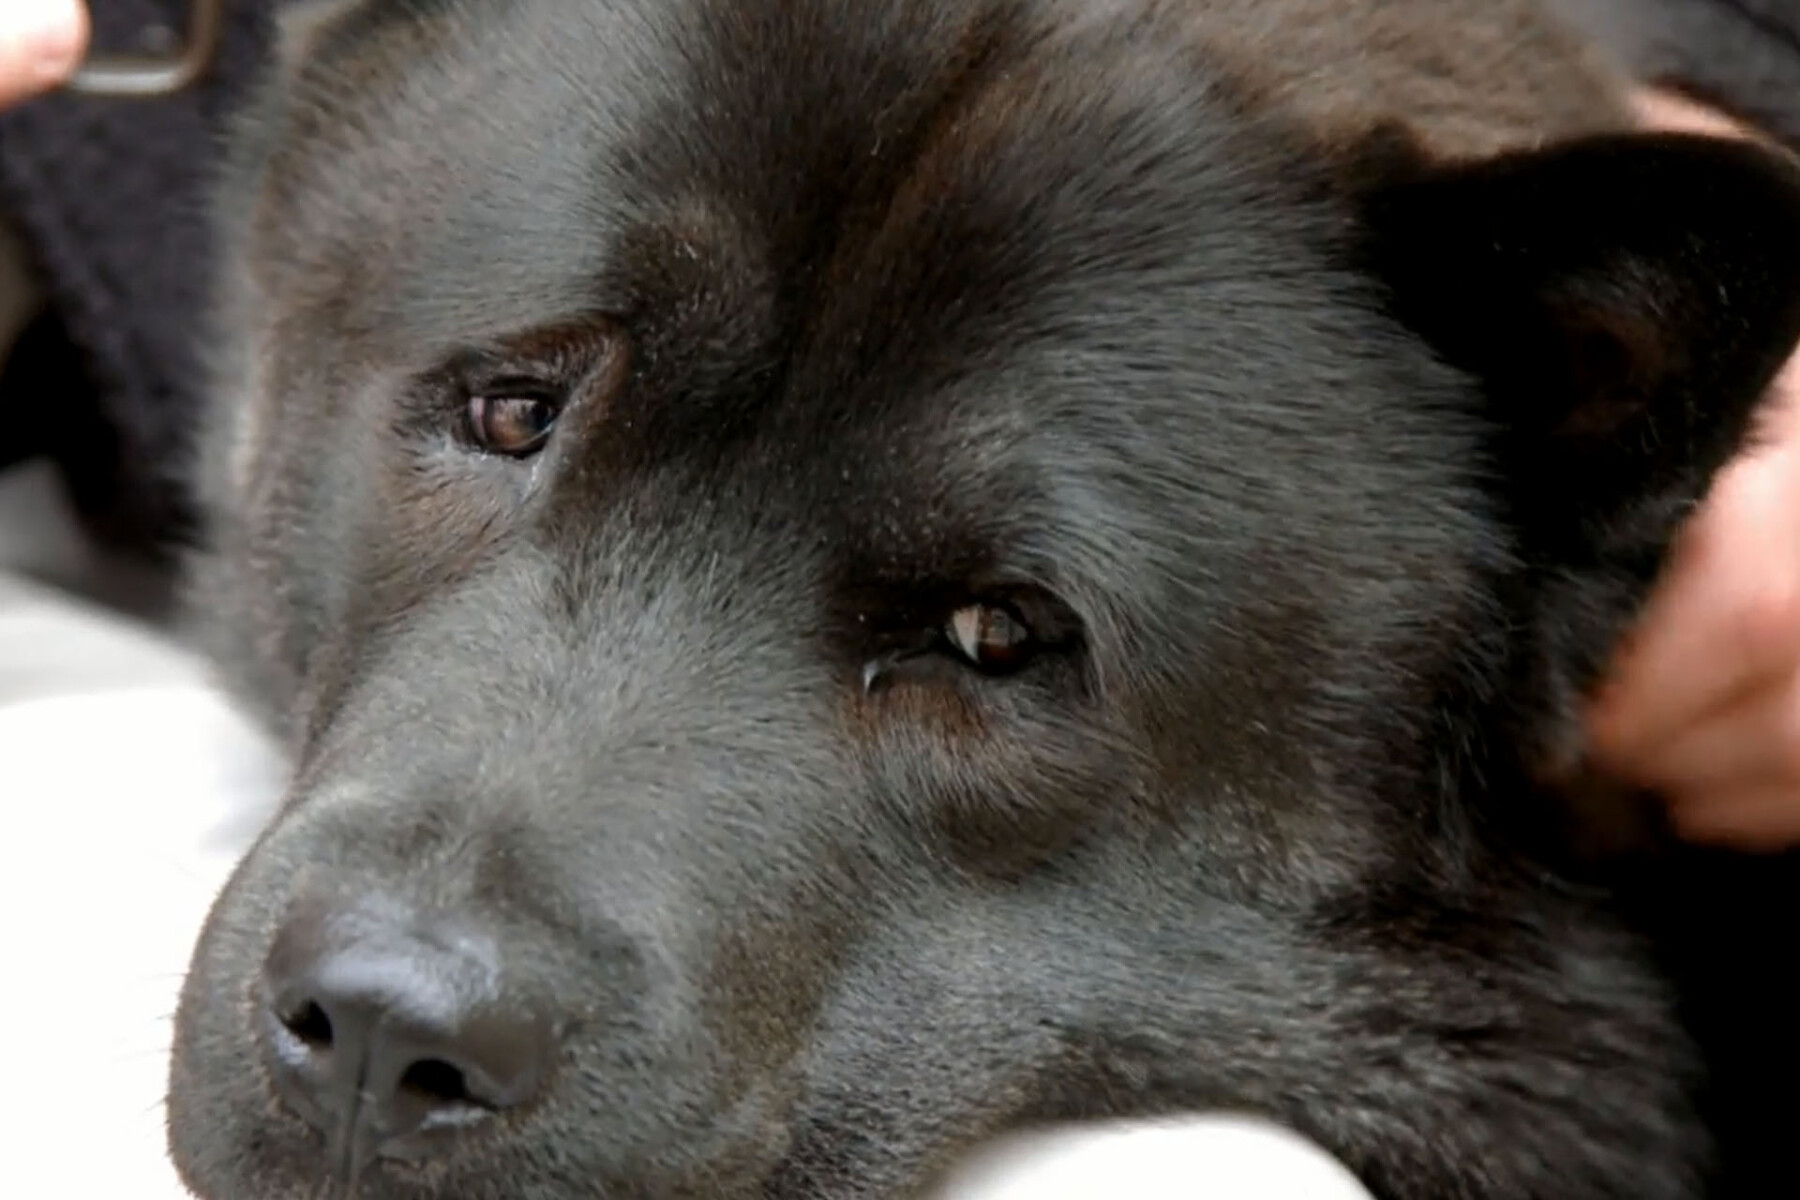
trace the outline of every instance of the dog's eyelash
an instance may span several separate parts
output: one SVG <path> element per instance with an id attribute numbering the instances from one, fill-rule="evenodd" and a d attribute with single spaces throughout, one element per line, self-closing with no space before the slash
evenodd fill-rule
<path id="1" fill-rule="evenodd" d="M 612 397 L 629 380 L 629 337 L 616 319 L 595 315 L 483 345 L 464 346 L 447 354 L 436 366 L 413 377 L 401 391 L 396 433 L 417 439 L 448 431 L 460 446 L 508 457 L 527 458 L 542 448 L 551 428 L 578 396 Z"/>
<path id="2" fill-rule="evenodd" d="M 1029 668 L 1045 653 L 1070 650 L 1079 643 L 1079 622 L 1060 600 L 1048 595 L 1027 592 L 1011 599 L 981 599 L 958 604 L 933 623 L 915 627 L 911 634 L 887 639 L 888 645 L 865 660 L 860 673 L 864 692 L 875 693 L 909 665 L 923 669 L 930 663 L 942 664 L 939 669 L 965 669 L 995 680 L 1017 674 Z"/>

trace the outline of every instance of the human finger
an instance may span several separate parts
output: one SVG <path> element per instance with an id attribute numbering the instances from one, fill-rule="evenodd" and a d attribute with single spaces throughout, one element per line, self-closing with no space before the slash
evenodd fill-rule
<path id="1" fill-rule="evenodd" d="M 1591 710 L 1588 724 L 1594 750 L 1607 765 L 1620 766 L 1651 756 L 1691 724 L 1724 705 L 1790 674 L 1800 659 L 1800 508 L 1793 500 L 1800 478 L 1800 457 L 1787 452 L 1743 458 L 1724 473 L 1698 518 L 1683 532 L 1663 580 L 1650 599 Z"/>
<path id="2" fill-rule="evenodd" d="M 84 54 L 89 35 L 89 18 L 82 0 L 7 0 L 0 4 L 0 106 L 12 104 L 57 85 L 74 72 Z"/>
<path id="3" fill-rule="evenodd" d="M 1800 842 L 1800 788 L 1789 784 L 1752 785 L 1735 791 L 1694 796 L 1670 804 L 1670 820 L 1676 832 L 1687 841 L 1714 844 L 1748 851 L 1779 852 Z"/>
<path id="4" fill-rule="evenodd" d="M 1790 675 L 1771 686 L 1759 688 L 1725 705 L 1644 757 L 1637 775 L 1642 783 L 1676 794 L 1695 794 L 1737 787 L 1755 780 L 1769 784 L 1792 783 L 1800 792 L 1800 677 Z"/>

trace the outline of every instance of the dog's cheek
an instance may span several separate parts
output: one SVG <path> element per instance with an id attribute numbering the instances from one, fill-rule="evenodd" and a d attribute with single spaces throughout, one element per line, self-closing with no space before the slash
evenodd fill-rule
<path id="1" fill-rule="evenodd" d="M 514 481 L 484 478 L 496 464 L 467 461 L 448 445 L 436 447 L 397 446 L 386 450 L 377 477 L 366 594 L 369 613 L 380 615 L 400 613 L 472 576 L 506 539 L 513 526 L 519 499 Z"/>
<path id="2" fill-rule="evenodd" d="M 1142 759 L 1096 708 L 1085 702 L 1072 707 L 1052 688 L 1022 680 L 974 680 L 899 684 L 852 702 L 845 735 L 859 756 L 880 816 L 897 822 L 935 858 L 977 874 L 1014 880 L 1064 855 L 1107 828 L 1142 819 L 1145 812 Z"/>

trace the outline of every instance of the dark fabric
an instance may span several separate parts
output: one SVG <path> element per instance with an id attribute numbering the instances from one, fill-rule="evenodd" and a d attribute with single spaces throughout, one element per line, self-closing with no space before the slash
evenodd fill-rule
<path id="1" fill-rule="evenodd" d="M 200 85 L 178 95 L 149 101 L 53 95 L 0 115 L 0 204 L 21 233 L 48 293 L 49 312 L 29 331 L 0 382 L 0 461 L 36 451 L 56 453 L 69 466 L 79 502 L 101 532 L 140 547 L 180 528 L 180 492 L 172 479 L 180 445 L 197 409 L 196 329 L 210 258 L 204 191 L 215 161 L 222 118 L 261 63 L 270 38 L 270 0 L 232 0 L 218 60 Z M 91 0 L 97 47 L 113 51 L 140 48 L 146 31 L 181 29 L 185 23 L 185 0 Z"/>
<path id="2" fill-rule="evenodd" d="M 197 411 L 196 335 L 211 255 L 203 211 L 204 184 L 216 159 L 221 120 L 266 59 L 274 0 L 232 0 L 220 59 L 201 87 L 174 97 L 142 102 L 56 95 L 0 116 L 0 204 L 25 233 L 49 289 L 52 309 L 20 351 L 30 357 L 0 376 L 0 462 L 34 450 L 55 450 L 71 465 L 84 508 L 104 532 L 140 545 L 178 529 L 180 491 L 172 480 L 177 455 Z M 1800 0 L 1552 0 L 1646 77 L 1677 83 L 1750 118 L 1800 148 Z M 183 0 L 93 0 L 100 45 L 129 48 L 146 28 L 180 26 Z M 19 404 L 54 408 L 22 414 Z"/>

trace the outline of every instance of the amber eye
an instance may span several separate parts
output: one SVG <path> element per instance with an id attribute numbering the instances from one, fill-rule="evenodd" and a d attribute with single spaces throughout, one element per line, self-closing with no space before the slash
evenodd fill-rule
<path id="1" fill-rule="evenodd" d="M 522 393 L 478 394 L 470 397 L 467 408 L 467 420 L 470 439 L 485 452 L 524 458 L 540 450 L 548 437 L 560 411 L 558 404 L 546 396 Z"/>
<path id="2" fill-rule="evenodd" d="M 1023 667 L 1039 646 L 1032 632 L 1016 614 L 1006 607 L 989 604 L 973 604 L 957 609 L 943 627 L 946 638 L 973 666 L 990 673 L 1003 673 Z"/>

